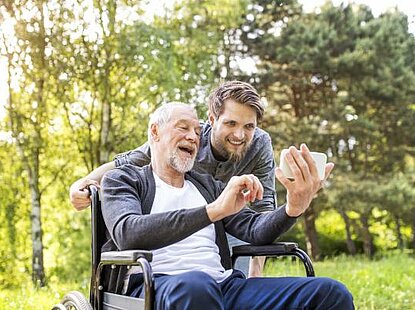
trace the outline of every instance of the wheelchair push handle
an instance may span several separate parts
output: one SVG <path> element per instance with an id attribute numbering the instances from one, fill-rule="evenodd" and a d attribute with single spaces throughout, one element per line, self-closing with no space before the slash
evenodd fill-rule
<path id="1" fill-rule="evenodd" d="M 90 198 L 96 193 L 97 193 L 99 189 L 98 188 L 96 185 L 92 184 L 91 184 L 87 186 L 86 189 L 88 191 Z"/>

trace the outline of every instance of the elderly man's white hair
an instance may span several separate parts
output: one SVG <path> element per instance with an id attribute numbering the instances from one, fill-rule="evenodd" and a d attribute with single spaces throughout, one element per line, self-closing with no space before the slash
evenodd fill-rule
<path id="1" fill-rule="evenodd" d="M 159 107 L 150 115 L 150 119 L 148 125 L 148 140 L 151 145 L 153 141 L 153 138 L 151 134 L 151 127 L 153 124 L 157 124 L 158 126 L 162 126 L 169 122 L 170 121 L 172 112 L 175 107 L 182 106 L 187 107 L 191 109 L 197 114 L 195 108 L 187 104 L 180 102 L 172 102 L 161 105 L 160 107 Z"/>

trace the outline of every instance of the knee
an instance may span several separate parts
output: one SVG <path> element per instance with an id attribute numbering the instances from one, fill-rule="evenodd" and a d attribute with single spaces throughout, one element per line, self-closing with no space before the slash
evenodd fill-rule
<path id="1" fill-rule="evenodd" d="M 211 289 L 218 288 L 217 284 L 214 279 L 204 272 L 196 271 L 188 272 L 184 274 L 178 279 L 177 283 L 177 289 L 186 292 L 190 295 L 195 295 L 197 296 L 205 294 Z"/>
<path id="2" fill-rule="evenodd" d="M 167 306 L 166 308 L 172 309 L 206 309 L 204 307 L 209 307 L 207 309 L 219 309 L 221 302 L 221 295 L 219 287 L 213 278 L 203 272 L 194 271 L 186 273 L 177 278 L 174 285 L 174 288 L 167 294 L 165 302 Z"/>
<path id="3" fill-rule="evenodd" d="M 319 285 L 317 286 L 320 291 L 318 295 L 323 298 L 320 299 L 324 305 L 325 309 L 354 309 L 353 300 L 352 295 L 345 285 L 335 280 L 328 278 L 319 278 Z"/>

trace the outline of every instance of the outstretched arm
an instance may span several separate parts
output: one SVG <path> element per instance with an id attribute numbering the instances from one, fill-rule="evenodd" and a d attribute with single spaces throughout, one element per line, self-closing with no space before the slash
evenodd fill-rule
<path id="1" fill-rule="evenodd" d="M 283 206 L 271 212 L 261 213 L 256 213 L 246 208 L 233 216 L 228 217 L 224 219 L 225 228 L 229 233 L 242 240 L 255 244 L 267 244 L 272 242 L 278 237 L 289 229 L 295 222 L 297 217 L 304 213 L 319 190 L 332 171 L 334 164 L 330 163 L 326 165 L 325 177 L 323 181 L 320 180 L 315 163 L 306 145 L 301 145 L 300 152 L 294 147 L 290 147 L 289 152 L 286 158 L 291 169 L 294 175 L 294 180 L 290 180 L 284 176 L 280 168 L 276 168 L 276 175 L 279 180 L 287 190 L 287 203 Z"/>
<path id="2" fill-rule="evenodd" d="M 287 179 L 280 168 L 276 168 L 276 177 L 287 190 L 287 196 L 286 213 L 291 217 L 297 217 L 304 213 L 317 193 L 322 187 L 325 181 L 329 176 L 334 166 L 333 162 L 326 164 L 325 171 L 325 176 L 323 181 L 319 178 L 316 165 L 307 146 L 303 143 L 300 148 L 300 154 L 295 147 L 290 147 L 286 157 L 287 162 L 293 173 L 294 180 Z"/>

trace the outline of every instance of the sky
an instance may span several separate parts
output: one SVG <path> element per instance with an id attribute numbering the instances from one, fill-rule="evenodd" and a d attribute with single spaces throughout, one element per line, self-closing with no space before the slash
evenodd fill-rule
<path id="1" fill-rule="evenodd" d="M 409 0 L 394 1 L 390 0 L 356 0 L 352 1 L 342 0 L 331 0 L 337 6 L 342 3 L 347 3 L 351 2 L 365 4 L 371 7 L 373 14 L 377 16 L 389 9 L 396 7 L 407 15 L 409 20 L 409 31 L 415 34 L 415 0 Z M 6 74 L 0 74 L 0 120 L 4 117 L 5 112 L 4 107 L 7 101 L 7 93 Z M 174 3 L 174 0 L 151 0 L 146 9 L 147 16 L 159 11 L 160 6 L 163 2 L 167 7 Z M 326 2 L 328 0 L 299 0 L 306 12 L 312 11 Z M 6 72 L 6 63 L 5 58 L 0 58 L 0 72 Z"/>

